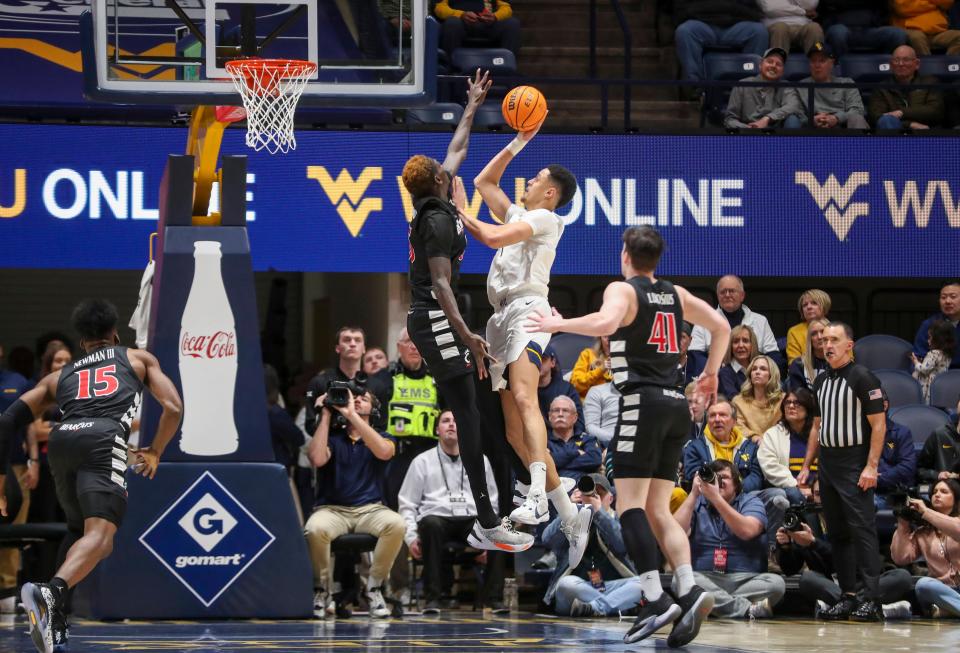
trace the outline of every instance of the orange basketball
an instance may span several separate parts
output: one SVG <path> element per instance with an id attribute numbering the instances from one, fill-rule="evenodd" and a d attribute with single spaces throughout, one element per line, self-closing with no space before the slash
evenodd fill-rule
<path id="1" fill-rule="evenodd" d="M 522 131 L 533 129 L 545 118 L 547 110 L 546 99 L 540 91 L 531 86 L 519 86 L 512 89 L 505 97 L 502 103 L 502 113 L 507 124 L 515 130 Z"/>

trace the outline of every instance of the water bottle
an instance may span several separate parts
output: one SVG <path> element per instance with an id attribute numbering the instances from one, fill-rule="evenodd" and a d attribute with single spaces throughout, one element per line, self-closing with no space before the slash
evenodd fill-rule
<path id="1" fill-rule="evenodd" d="M 504 605 L 509 609 L 511 613 L 518 611 L 518 589 L 515 578 L 507 578 L 504 580 L 503 601 Z"/>

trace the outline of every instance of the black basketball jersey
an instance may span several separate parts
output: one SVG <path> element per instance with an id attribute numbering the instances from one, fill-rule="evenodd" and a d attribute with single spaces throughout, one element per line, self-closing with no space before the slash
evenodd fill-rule
<path id="1" fill-rule="evenodd" d="M 679 347 L 683 316 L 680 298 L 672 283 L 662 280 L 651 282 L 648 277 L 638 276 L 626 281 L 635 290 L 638 306 L 636 317 L 630 325 L 619 328 L 610 338 L 611 369 L 615 386 L 622 394 L 646 385 L 675 388 L 680 352 Z"/>
<path id="2" fill-rule="evenodd" d="M 417 201 L 414 205 L 416 212 L 409 229 L 409 280 L 411 287 L 411 308 L 435 308 L 439 306 L 433 291 L 428 259 L 438 257 L 449 258 L 451 265 L 451 286 L 455 293 L 461 264 L 466 246 L 466 237 L 463 225 L 452 202 L 435 197 L 428 197 Z"/>
<path id="3" fill-rule="evenodd" d="M 74 421 L 86 418 L 105 418 L 115 420 L 123 425 L 125 431 L 129 433 L 130 427 L 139 406 L 143 384 L 130 363 L 125 346 L 109 346 L 94 351 L 67 365 L 62 369 L 57 388 L 56 397 L 57 403 L 63 414 L 62 422 Z"/>

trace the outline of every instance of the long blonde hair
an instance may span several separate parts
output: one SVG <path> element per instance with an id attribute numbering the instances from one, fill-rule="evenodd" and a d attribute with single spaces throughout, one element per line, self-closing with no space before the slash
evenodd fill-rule
<path id="1" fill-rule="evenodd" d="M 751 348 L 750 361 L 760 353 L 758 341 L 756 334 L 750 326 L 744 324 L 740 324 L 731 329 L 730 338 L 730 344 L 723 361 L 725 364 L 729 364 L 734 359 L 733 354 L 733 344 L 734 338 L 742 332 L 747 331 L 750 337 Z"/>
<path id="2" fill-rule="evenodd" d="M 802 364 L 804 369 L 805 376 L 808 382 L 812 383 L 817 375 L 817 371 L 814 365 L 814 357 L 812 349 L 812 340 L 811 336 L 812 328 L 815 323 L 820 324 L 822 328 L 829 324 L 829 320 L 825 318 L 810 320 L 808 324 L 805 349 L 801 355 Z"/>
<path id="3" fill-rule="evenodd" d="M 746 398 L 753 399 L 753 386 L 751 378 L 752 372 L 758 360 L 765 360 L 768 366 L 770 378 L 764 387 L 768 403 L 777 403 L 782 399 L 781 378 L 779 369 L 775 362 L 768 356 L 761 354 L 753 358 L 746 370 L 746 380 L 742 386 L 740 394 Z"/>

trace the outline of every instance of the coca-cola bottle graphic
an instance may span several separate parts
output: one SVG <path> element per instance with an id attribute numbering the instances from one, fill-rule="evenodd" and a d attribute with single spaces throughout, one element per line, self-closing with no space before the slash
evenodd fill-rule
<path id="1" fill-rule="evenodd" d="M 222 277 L 220 243 L 215 241 L 195 241 L 194 246 L 195 271 L 182 319 L 179 343 L 179 364 L 184 406 L 184 416 L 180 446 L 183 452 L 191 455 L 210 456 L 230 454 L 238 450 L 238 434 L 234 418 L 234 395 L 238 366 L 235 322 Z"/>

